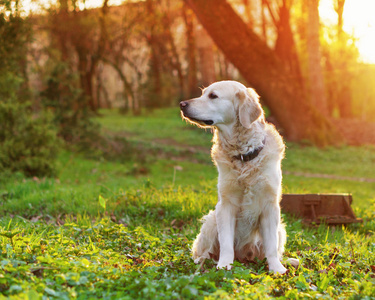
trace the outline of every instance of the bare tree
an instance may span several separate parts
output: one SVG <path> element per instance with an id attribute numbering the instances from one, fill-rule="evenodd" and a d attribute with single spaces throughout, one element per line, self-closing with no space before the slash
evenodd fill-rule
<path id="1" fill-rule="evenodd" d="M 108 48 L 110 49 L 101 59 L 102 62 L 113 69 L 117 74 L 122 83 L 122 95 L 124 111 L 130 110 L 135 115 L 141 114 L 141 106 L 139 97 L 137 95 L 137 87 L 139 86 L 142 76 L 141 67 L 137 62 L 146 58 L 139 49 L 139 44 L 134 45 L 134 40 L 139 43 L 140 35 L 140 30 L 144 13 L 143 7 L 137 3 L 135 3 L 130 5 L 122 7 L 124 15 L 118 20 L 114 22 L 108 42 Z M 133 75 L 131 76 L 126 72 L 127 68 L 132 70 L 129 73 Z"/>
<path id="2" fill-rule="evenodd" d="M 171 7 L 168 1 L 156 0 L 146 0 L 145 4 L 147 13 L 145 37 L 150 49 L 150 86 L 151 90 L 148 96 L 149 101 L 147 106 L 151 108 L 170 104 L 170 90 L 166 92 L 165 86 L 169 83 L 166 77 L 172 82 L 177 76 L 177 86 L 179 87 L 180 97 L 183 97 L 184 85 L 184 78 L 181 64 L 179 56 L 172 32 L 173 21 L 172 18 L 174 12 L 170 12 Z"/>
<path id="3" fill-rule="evenodd" d="M 96 111 L 97 107 L 96 101 L 96 95 L 94 91 L 93 81 L 95 77 L 97 65 L 105 50 L 107 33 L 106 30 L 106 20 L 108 12 L 108 0 L 103 0 L 99 20 L 99 29 L 98 29 L 96 20 L 91 12 L 87 10 L 80 11 L 78 8 L 78 0 L 72 0 L 72 8 L 70 8 L 67 0 L 60 0 L 60 9 L 53 21 L 52 32 L 57 39 L 58 48 L 61 52 L 61 59 L 65 62 L 72 61 L 71 52 L 72 48 L 76 52 L 78 60 L 77 68 L 79 73 L 81 87 L 87 99 L 89 106 L 92 111 Z M 98 34 L 94 31 L 99 31 Z"/>

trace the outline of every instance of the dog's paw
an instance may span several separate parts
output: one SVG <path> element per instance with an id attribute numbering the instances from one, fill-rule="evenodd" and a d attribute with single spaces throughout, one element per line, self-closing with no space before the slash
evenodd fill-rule
<path id="1" fill-rule="evenodd" d="M 233 258 L 232 260 L 219 260 L 218 264 L 217 265 L 217 269 L 224 269 L 231 270 L 233 262 Z"/>
<path id="2" fill-rule="evenodd" d="M 274 267 L 276 266 L 270 267 L 269 266 L 269 271 L 274 273 L 275 274 L 281 274 L 281 275 L 286 273 L 287 269 L 282 265 L 280 263 L 280 266 Z"/>
<path id="3" fill-rule="evenodd" d="M 287 263 L 288 263 L 295 268 L 298 268 L 299 264 L 299 260 L 294 258 L 289 258 L 288 260 L 287 258 Z"/>
<path id="4" fill-rule="evenodd" d="M 196 258 L 195 260 L 194 258 L 194 263 L 197 264 L 199 264 L 201 262 L 201 258 Z"/>
<path id="5" fill-rule="evenodd" d="M 231 270 L 232 267 L 231 264 L 219 264 L 218 262 L 217 268 L 218 270 L 221 269 Z"/>
<path id="6" fill-rule="evenodd" d="M 285 274 L 287 270 L 281 263 L 278 258 L 273 258 L 275 259 L 269 259 L 268 262 L 269 267 L 269 271 L 274 273 L 277 274 Z"/>
<path id="7" fill-rule="evenodd" d="M 198 264 L 203 262 L 207 259 L 210 259 L 210 254 L 207 252 L 204 253 L 199 255 L 195 253 L 193 253 L 193 259 L 195 264 Z"/>

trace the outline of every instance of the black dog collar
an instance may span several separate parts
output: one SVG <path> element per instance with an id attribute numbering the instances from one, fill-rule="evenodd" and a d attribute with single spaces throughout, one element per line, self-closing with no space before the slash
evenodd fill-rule
<path id="1" fill-rule="evenodd" d="M 262 143 L 263 145 L 245 154 L 240 154 L 236 156 L 234 156 L 234 158 L 242 161 L 243 162 L 247 162 L 252 160 L 256 158 L 263 149 L 265 144 L 266 139 L 265 137 Z"/>

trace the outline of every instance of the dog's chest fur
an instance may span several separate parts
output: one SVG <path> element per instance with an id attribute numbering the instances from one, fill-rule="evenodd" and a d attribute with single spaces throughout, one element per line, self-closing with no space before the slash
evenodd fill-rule
<path id="1" fill-rule="evenodd" d="M 246 162 L 238 159 L 239 155 L 248 153 L 262 146 L 267 134 L 264 128 L 264 124 L 255 124 L 251 130 L 245 128 L 241 125 L 238 122 L 233 129 L 233 134 L 228 137 L 224 138 L 217 129 L 215 131 L 211 153 L 214 162 L 218 169 L 219 173 L 226 173 L 225 177 L 228 177 L 228 180 L 234 181 L 236 185 L 240 185 L 244 188 L 249 185 L 249 180 L 252 181 L 252 177 L 256 177 L 259 173 L 266 158 L 265 151 L 264 149 L 252 160 Z"/>
<path id="2" fill-rule="evenodd" d="M 218 185 L 225 185 L 225 190 L 229 193 L 236 195 L 241 195 L 234 205 L 241 206 L 243 211 L 250 212 L 255 218 L 261 211 L 265 204 L 263 198 L 256 194 L 259 191 L 263 191 L 272 185 L 274 171 L 269 168 L 274 168 L 275 164 L 279 166 L 284 153 L 284 145 L 280 136 L 276 131 L 273 126 L 266 124 L 262 124 L 253 130 L 243 130 L 239 135 L 235 135 L 229 140 L 223 140 L 218 131 L 215 132 L 214 141 L 211 153 L 214 162 L 217 167 L 219 174 L 219 178 Z M 245 153 L 262 145 L 266 136 L 266 142 L 264 147 L 257 157 L 250 161 L 245 162 L 235 158 L 238 154 Z M 238 197 L 230 197 L 234 199 L 238 199 Z"/>

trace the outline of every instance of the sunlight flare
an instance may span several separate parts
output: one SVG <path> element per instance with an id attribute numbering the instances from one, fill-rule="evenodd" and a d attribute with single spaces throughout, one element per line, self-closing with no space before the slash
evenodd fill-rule
<path id="1" fill-rule="evenodd" d="M 371 0 L 346 0 L 345 3 L 343 15 L 343 30 L 348 33 L 354 36 L 356 40 L 356 45 L 360 54 L 360 60 L 366 63 L 370 63 L 375 64 L 375 20 L 373 13 L 375 10 L 375 1 Z M 333 2 L 332 0 L 321 0 L 320 2 L 319 11 L 322 22 L 328 25 L 337 25 L 337 15 L 334 9 Z"/>

